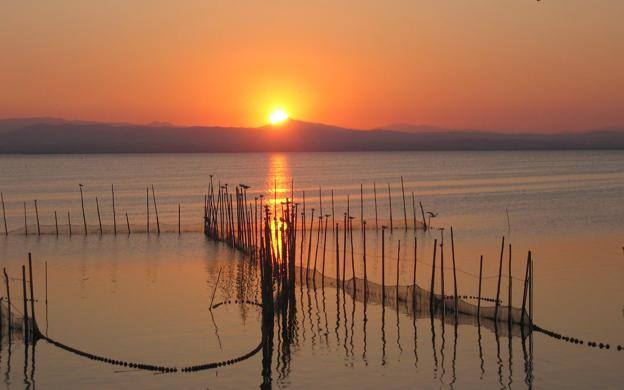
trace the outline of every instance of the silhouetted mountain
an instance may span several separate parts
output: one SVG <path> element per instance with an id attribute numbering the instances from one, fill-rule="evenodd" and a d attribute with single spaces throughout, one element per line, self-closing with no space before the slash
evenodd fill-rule
<path id="1" fill-rule="evenodd" d="M 551 149 L 624 149 L 624 128 L 610 128 L 579 133 L 541 134 L 513 134 L 473 131 L 439 130 L 414 133 L 383 129 L 357 130 L 294 120 L 275 126 L 268 125 L 256 128 L 236 127 L 208 127 L 198 126 L 184 127 L 155 123 L 144 125 L 71 121 L 51 118 L 29 118 L 21 119 L 0 120 L 0 153 L 147 153 L 170 152 L 239 152 L 262 151 L 390 151 L 413 150 L 484 150 Z"/>

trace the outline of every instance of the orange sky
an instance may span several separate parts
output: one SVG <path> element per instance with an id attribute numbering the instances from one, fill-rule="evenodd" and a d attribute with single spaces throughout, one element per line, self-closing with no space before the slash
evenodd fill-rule
<path id="1" fill-rule="evenodd" d="M 624 0 L 508 0 L 396 0 L 392 1 L 204 0 L 114 0 L 94 2 L 79 0 L 6 0 L 0 11 L 0 117 L 31 116 L 55 116 L 76 119 L 138 122 L 167 121 L 179 124 L 234 125 L 262 125 L 272 107 L 281 106 L 294 118 L 366 129 L 391 123 L 411 123 L 453 127 L 524 131 L 572 130 L 624 123 Z"/>

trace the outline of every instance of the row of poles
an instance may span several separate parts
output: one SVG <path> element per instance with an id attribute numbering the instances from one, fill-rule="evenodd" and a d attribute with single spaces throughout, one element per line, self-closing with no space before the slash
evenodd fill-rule
<path id="1" fill-rule="evenodd" d="M 254 198 L 253 203 L 247 199 L 247 186 L 243 184 L 235 186 L 233 193 L 229 186 L 220 182 L 215 185 L 211 176 L 208 192 L 205 198 L 204 213 L 204 231 L 209 237 L 223 242 L 250 255 L 254 259 L 260 259 L 261 267 L 265 258 L 270 258 L 280 275 L 286 275 L 294 281 L 295 261 L 297 246 L 295 240 L 299 230 L 301 237 L 299 247 L 299 279 L 316 283 L 316 273 L 320 272 L 321 283 L 325 285 L 327 254 L 327 237 L 330 217 L 335 220 L 334 214 L 321 214 L 315 218 L 315 208 L 310 209 L 310 222 L 306 221 L 305 197 L 303 193 L 303 210 L 298 224 L 298 203 L 293 203 L 289 198 L 278 204 L 276 194 L 271 205 L 265 205 L 263 195 Z M 429 299 L 431 310 L 440 306 L 446 311 L 446 300 L 453 299 L 453 312 L 458 315 L 460 310 L 453 229 L 451 227 L 451 246 L 453 277 L 453 294 L 447 296 L 445 289 L 444 239 L 443 230 L 441 240 L 434 239 L 431 281 Z M 356 286 L 353 223 L 348 201 L 341 228 L 339 222 L 334 223 L 336 281 L 338 286 L 344 289 L 346 283 L 347 261 L 350 256 L 352 291 L 356 295 Z M 482 298 L 483 255 L 480 259 L 479 282 L 477 301 L 477 316 L 481 316 L 481 301 L 495 301 L 494 320 L 499 321 L 502 291 L 503 259 L 505 244 L 503 236 L 500 257 L 496 299 Z M 529 251 L 526 269 L 520 323 L 533 319 L 532 289 L 533 271 L 531 253 Z M 386 301 L 386 236 L 387 226 L 381 225 L 381 286 L 382 302 Z M 509 244 L 508 277 L 508 306 L 506 322 L 518 322 L 512 315 L 512 269 L 511 246 Z M 361 230 L 363 251 L 362 256 L 364 275 L 364 294 L 367 294 L 368 286 L 366 240 L 366 221 L 362 220 Z M 416 304 L 417 238 L 414 236 L 413 299 Z M 396 293 L 398 298 L 401 254 L 401 243 L 399 239 L 397 247 L 396 280 Z M 438 255 L 440 274 L 439 296 L 435 295 Z M 342 245 L 342 259 L 340 253 L 340 230 L 344 230 Z M 313 235 L 317 244 L 313 250 Z M 319 207 L 322 207 L 321 198 L 319 193 Z"/>
<path id="2" fill-rule="evenodd" d="M 21 265 L 21 279 L 13 279 L 21 281 L 22 287 L 22 305 L 21 322 L 19 316 L 20 313 L 15 311 L 11 297 L 10 278 L 5 268 L 3 268 L 3 273 L 6 295 L 2 300 L 6 302 L 6 310 L 7 319 L 2 318 L 3 313 L 0 309 L 0 326 L 6 322 L 9 334 L 16 328 L 21 329 L 26 343 L 30 341 L 36 341 L 41 335 L 36 321 L 35 310 L 35 301 L 32 262 L 32 256 L 30 252 L 28 255 L 28 272 L 25 265 Z M 46 291 L 47 289 L 47 281 L 46 283 Z"/>
<path id="3" fill-rule="evenodd" d="M 160 220 L 154 186 L 151 184 L 151 202 L 155 216 L 156 233 L 161 234 Z M 89 232 L 85 207 L 85 202 L 83 189 L 84 185 L 79 184 L 81 206 L 83 227 L 83 234 L 88 236 Z M 111 185 L 113 231 L 114 235 L 121 233 L 121 229 L 118 229 L 114 185 Z M 150 187 L 146 187 L 146 232 L 149 236 L 154 222 L 150 223 Z M 7 221 L 4 193 L 0 193 L 0 201 L 2 206 L 4 230 L 5 235 L 8 236 L 9 232 Z M 103 234 L 102 216 L 99 199 L 96 195 L 95 200 L 98 221 L 99 235 Z M 38 200 L 33 200 L 36 222 L 37 235 L 41 235 L 41 227 L 39 213 Z M 28 224 L 27 202 L 23 202 L 24 230 L 25 235 L 29 235 Z M 54 216 L 55 235 L 59 236 L 59 215 L 55 209 Z M 68 235 L 73 235 L 71 215 L 67 210 L 67 217 Z M 181 232 L 181 205 L 178 203 L 178 220 L 177 229 L 179 235 Z M 132 231 L 129 217 L 126 211 L 125 216 L 127 234 L 130 235 Z"/>

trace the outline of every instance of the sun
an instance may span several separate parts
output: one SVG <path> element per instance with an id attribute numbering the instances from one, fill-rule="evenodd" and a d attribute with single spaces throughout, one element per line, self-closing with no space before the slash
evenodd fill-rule
<path id="1" fill-rule="evenodd" d="M 269 120 L 271 124 L 279 124 L 285 121 L 289 118 L 289 115 L 282 109 L 276 109 L 269 114 Z"/>

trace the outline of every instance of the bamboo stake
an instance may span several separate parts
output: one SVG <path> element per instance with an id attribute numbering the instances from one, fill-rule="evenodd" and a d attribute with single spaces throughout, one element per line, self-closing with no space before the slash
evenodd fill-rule
<path id="1" fill-rule="evenodd" d="M 499 268 L 498 277 L 497 290 L 495 308 L 495 320 L 498 321 L 498 316 L 500 297 L 502 268 L 503 256 L 504 253 L 505 239 L 503 235 L 502 240 L 500 255 Z"/>
<path id="2" fill-rule="evenodd" d="M 366 298 L 367 284 L 368 283 L 367 276 L 367 269 L 366 248 L 366 222 L 364 219 L 363 224 L 363 239 L 362 243 L 363 249 L 363 265 L 364 271 L 363 269 L 364 275 L 364 282 L 365 296 Z"/>
<path id="3" fill-rule="evenodd" d="M 428 227 L 427 222 L 425 218 L 424 210 L 421 202 L 419 201 L 420 208 L 423 221 L 424 226 L 424 230 L 427 231 Z"/>
<path id="4" fill-rule="evenodd" d="M 434 298 L 435 276 L 436 255 L 437 251 L 437 239 L 434 239 L 434 248 L 433 255 L 432 268 L 432 272 L 430 290 L 430 310 L 433 311 Z"/>
<path id="5" fill-rule="evenodd" d="M 406 202 L 405 198 L 404 181 L 403 176 L 401 176 L 401 184 L 403 203 L 404 214 L 404 218 L 405 230 L 407 231 L 408 226 L 407 223 L 407 219 Z"/>
<path id="6" fill-rule="evenodd" d="M 5 204 L 3 193 L 0 193 L 0 197 L 2 205 L 3 215 L 4 224 L 5 232 L 5 236 L 8 236 L 8 231 L 6 215 Z"/>
<path id="7" fill-rule="evenodd" d="M 414 239 L 414 255 L 413 276 L 413 281 L 412 285 L 413 289 L 413 298 L 413 304 L 414 310 L 416 307 L 416 286 L 417 266 L 417 237 L 415 234 Z"/>
<path id="8" fill-rule="evenodd" d="M 320 185 L 319 188 L 319 215 L 321 216 L 323 215 L 322 200 L 322 190 Z"/>
<path id="9" fill-rule="evenodd" d="M 335 222 L 335 216 L 334 199 L 334 190 L 332 187 L 331 192 L 331 207 L 332 221 L 332 225 L 333 227 L 336 223 Z"/>
<path id="10" fill-rule="evenodd" d="M 35 300 L 34 291 L 34 284 L 32 268 L 32 256 L 30 252 L 28 255 L 29 281 L 30 279 L 30 296 L 32 324 L 31 328 L 33 336 L 35 334 L 36 326 L 35 306 L 34 305 Z"/>
<path id="11" fill-rule="evenodd" d="M 149 236 L 150 232 L 150 216 L 149 197 L 149 187 L 146 187 L 146 206 L 147 228 L 147 233 Z"/>
<path id="12" fill-rule="evenodd" d="M 396 273 L 396 294 L 397 304 L 398 302 L 399 280 L 399 274 L 400 258 L 401 240 L 398 240 L 397 254 Z"/>
<path id="13" fill-rule="evenodd" d="M 11 300 L 10 293 L 9 280 L 8 275 L 6 271 L 6 268 L 3 267 L 4 278 L 5 280 L 5 284 L 7 295 L 7 299 L 8 307 L 7 305 L 8 311 L 8 324 L 9 326 L 8 329 L 10 333 L 11 331 L 12 316 L 11 309 Z"/>
<path id="14" fill-rule="evenodd" d="M 329 215 L 325 215 L 324 233 L 323 240 L 323 245 L 322 266 L 322 281 L 324 287 L 325 271 L 326 249 L 327 232 L 327 228 L 329 217 Z"/>
<path id="15" fill-rule="evenodd" d="M 382 226 L 382 263 L 381 261 L 382 269 L 382 300 L 382 306 L 385 305 L 385 232 L 386 226 Z"/>
<path id="16" fill-rule="evenodd" d="M 155 195 L 154 187 L 152 183 L 152 188 L 153 202 L 155 211 L 157 227 L 157 233 L 160 234 L 159 216 L 157 206 Z"/>
<path id="17" fill-rule="evenodd" d="M 413 227 L 415 231 L 417 228 L 416 212 L 415 205 L 415 197 L 414 192 L 411 192 L 412 200 L 413 218 Z"/>
<path id="18" fill-rule="evenodd" d="M 335 223 L 335 239 L 336 261 L 336 279 L 337 287 L 339 287 L 340 277 L 340 266 L 339 245 L 339 223 Z"/>
<path id="19" fill-rule="evenodd" d="M 179 202 L 178 207 L 178 233 L 180 236 L 181 232 L 181 206 Z"/>
<path id="20" fill-rule="evenodd" d="M 354 297 L 356 292 L 355 285 L 355 264 L 354 255 L 353 234 L 353 227 L 352 225 L 353 217 L 350 217 L 349 222 L 350 240 L 351 254 L 352 276 L 353 289 L 353 293 Z"/>
<path id="21" fill-rule="evenodd" d="M 453 229 L 452 227 L 450 228 L 451 234 L 451 240 L 452 258 L 453 270 L 454 292 L 454 307 L 455 317 L 457 317 L 458 313 L 458 290 L 457 286 L 456 267 L 455 255 L 454 246 L 454 240 Z"/>
<path id="22" fill-rule="evenodd" d="M 306 272 L 306 283 L 308 282 L 309 278 L 309 274 L 311 255 L 312 235 L 314 219 L 314 208 L 312 208 L 311 212 L 310 227 L 309 232 L 308 251 L 307 255 Z"/>
<path id="23" fill-rule="evenodd" d="M 363 216 L 364 211 L 363 194 L 363 185 L 361 182 L 360 187 L 360 191 L 361 215 L 360 222 L 361 224 L 363 220 L 364 222 L 364 214 Z"/>
<path id="24" fill-rule="evenodd" d="M 85 231 L 85 235 L 89 234 L 88 233 L 87 225 L 86 220 L 86 216 L 84 206 L 83 190 L 82 189 L 83 185 L 81 184 L 79 184 L 80 193 L 81 197 L 81 204 L 83 220 L 84 227 Z"/>
<path id="25" fill-rule="evenodd" d="M 22 279 L 23 301 L 23 329 L 25 341 L 29 340 L 28 339 L 28 328 L 29 330 L 28 321 L 28 312 L 27 301 L 26 278 L 26 274 L 25 267 L 26 266 L 22 265 Z"/>
<path id="26" fill-rule="evenodd" d="M 374 197 L 375 215 L 375 227 L 377 231 L 378 229 L 378 214 L 377 199 L 376 186 L 375 182 L 373 182 L 374 188 Z"/>
<path id="27" fill-rule="evenodd" d="M 98 217 L 99 229 L 100 235 L 104 234 L 103 233 L 101 219 L 99 204 L 98 198 L 96 195 L 96 208 Z"/>
<path id="28" fill-rule="evenodd" d="M 36 216 L 37 228 L 37 234 L 39 235 L 41 234 L 40 229 L 39 215 L 38 212 L 37 200 L 34 200 L 34 204 Z"/>
<path id="29" fill-rule="evenodd" d="M 27 217 L 26 206 L 26 202 L 23 202 L 24 214 L 24 219 L 25 231 L 25 235 L 28 235 Z"/>
<path id="30" fill-rule="evenodd" d="M 479 277 L 478 297 L 477 304 L 478 306 L 477 311 L 477 315 L 479 319 L 480 317 L 481 297 L 482 287 L 482 277 L 483 255 L 481 255 L 480 258 Z"/>
<path id="31" fill-rule="evenodd" d="M 390 231 L 392 234 L 393 230 L 393 224 L 392 207 L 391 192 L 390 188 L 390 184 L 388 182 L 388 193 L 389 207 L 390 225 Z"/>
<path id="32" fill-rule="evenodd" d="M 511 242 L 508 246 L 509 253 L 508 276 L 508 321 L 509 325 L 511 325 L 512 319 L 511 313 L 512 303 L 512 247 Z"/>
<path id="33" fill-rule="evenodd" d="M 346 276 L 346 268 L 347 246 L 347 236 L 348 232 L 347 217 L 348 213 L 344 213 L 343 232 L 344 230 L 343 243 L 343 255 L 342 276 L 342 288 L 344 289 L 345 280 Z"/>
<path id="34" fill-rule="evenodd" d="M 69 211 L 67 212 L 68 222 L 69 234 L 71 237 L 72 233 L 71 222 L 70 216 L 70 212 Z"/>
<path id="35" fill-rule="evenodd" d="M 127 211 L 125 214 L 127 225 L 128 235 L 132 234 L 131 233 L 131 231 L 128 215 Z"/>
<path id="36" fill-rule="evenodd" d="M 213 305 L 214 299 L 220 278 L 222 267 L 220 267 L 216 283 L 215 284 L 213 291 L 209 308 L 209 311 L 212 311 L 212 307 Z"/>
<path id="37" fill-rule="evenodd" d="M 524 324 L 524 319 L 526 311 L 527 296 L 529 285 L 530 270 L 531 258 L 531 251 L 529 251 L 526 265 L 525 276 L 524 287 L 523 296 L 522 307 L 521 320 L 521 324 Z"/>
<path id="38" fill-rule="evenodd" d="M 59 234 L 58 226 L 58 222 L 57 211 L 54 211 L 55 225 L 56 236 L 60 235 Z"/>
<path id="39" fill-rule="evenodd" d="M 115 199 L 114 186 L 115 185 L 111 184 L 112 201 L 113 221 L 114 235 L 117 235 L 116 218 Z"/>

